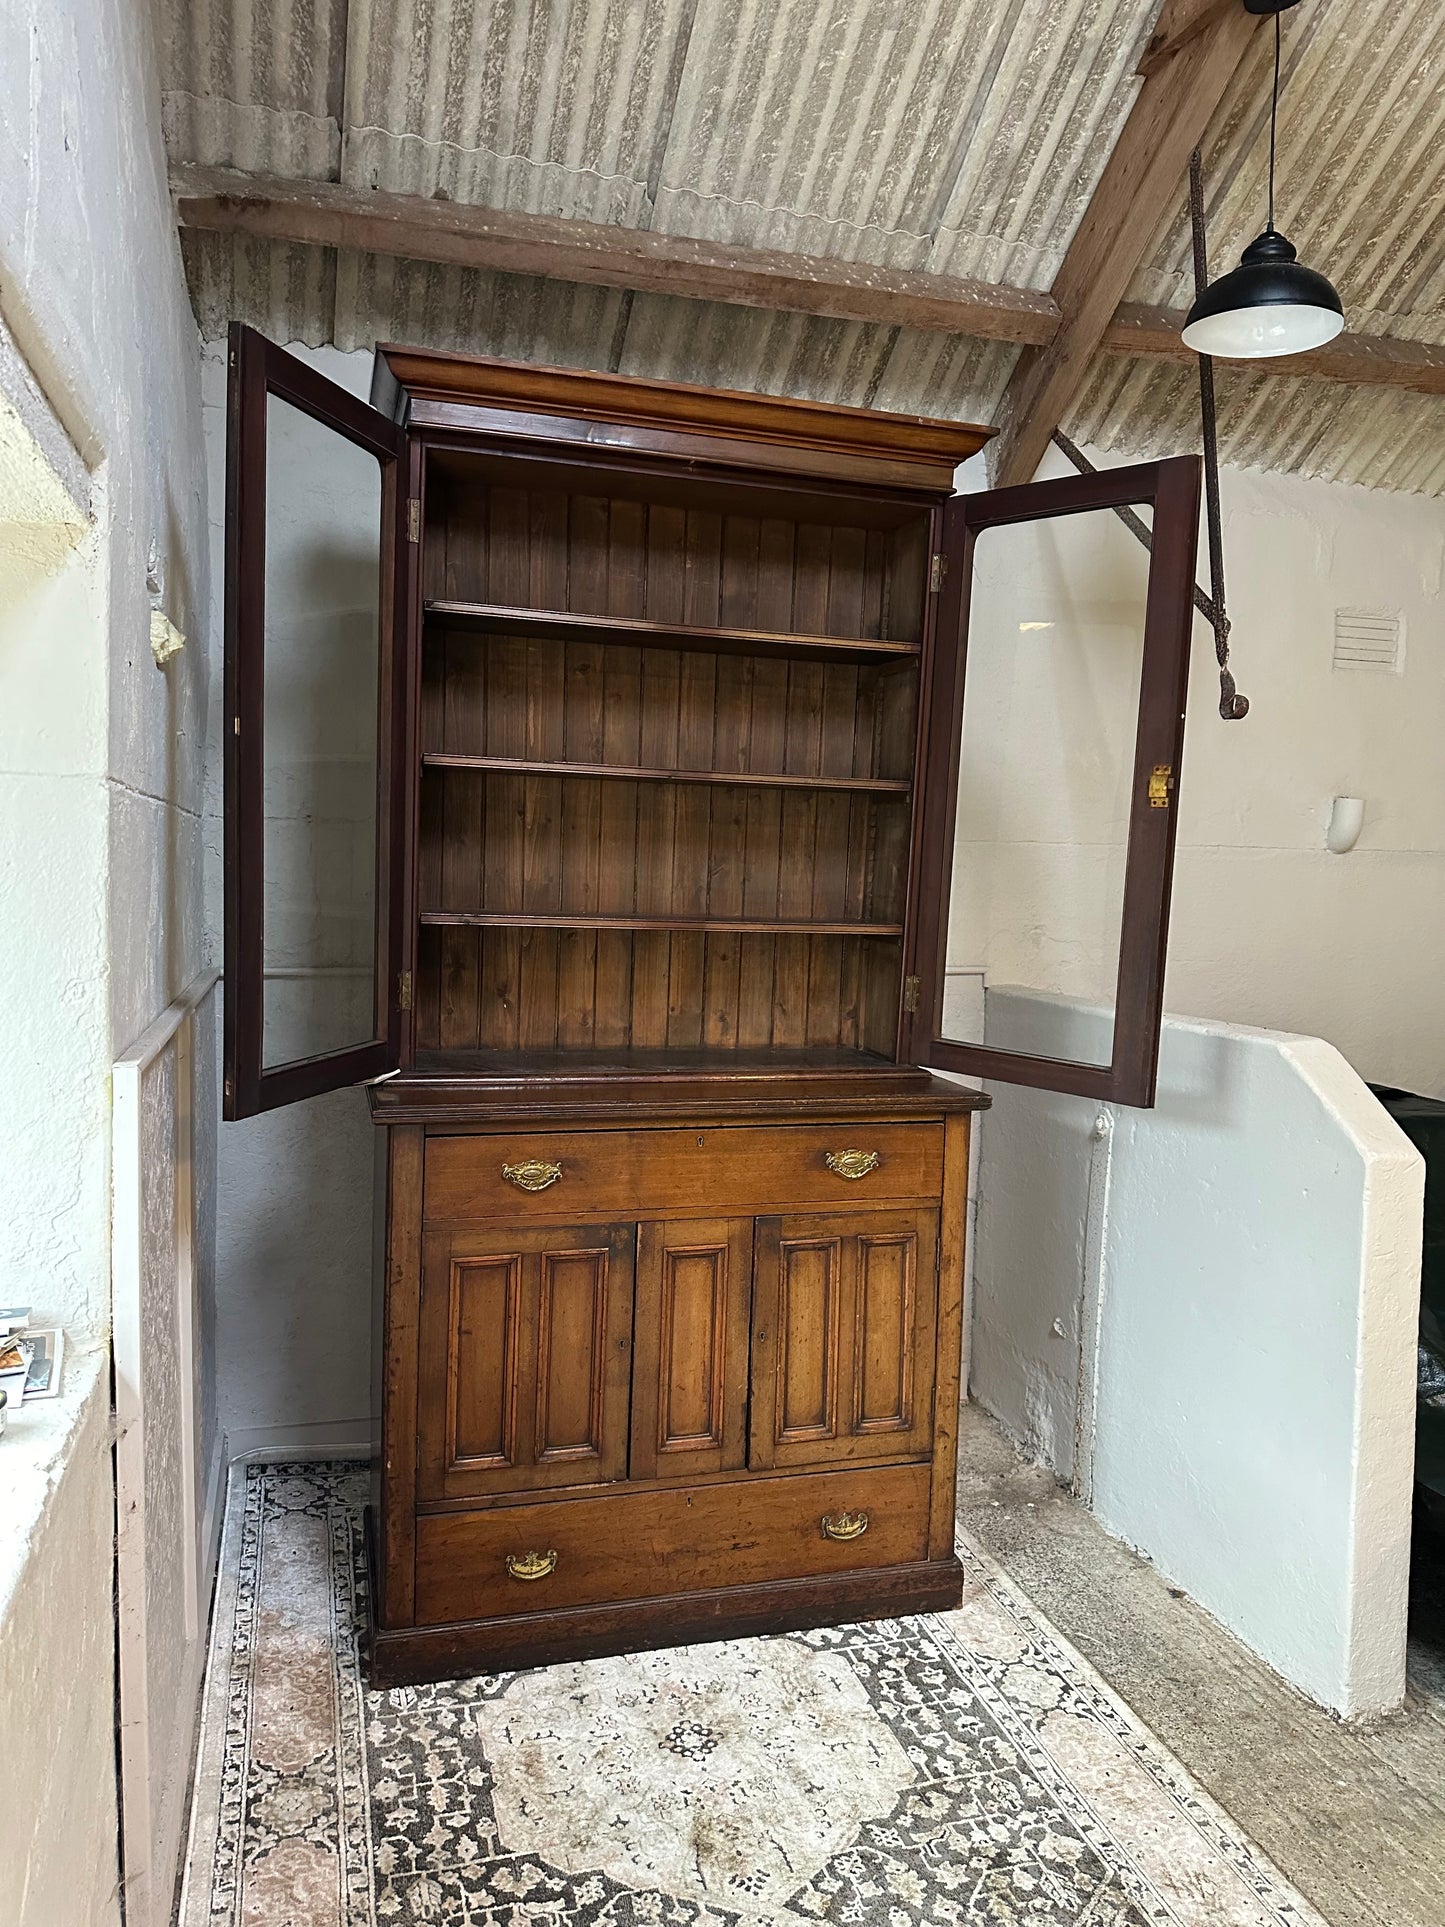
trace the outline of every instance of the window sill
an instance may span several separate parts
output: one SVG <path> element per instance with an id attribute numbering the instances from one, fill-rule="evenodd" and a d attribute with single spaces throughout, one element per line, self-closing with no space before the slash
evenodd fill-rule
<path id="1" fill-rule="evenodd" d="M 108 1345 L 97 1340 L 67 1341 L 59 1396 L 24 1404 L 12 1415 L 0 1445 L 0 1489 L 5 1493 L 5 1530 L 0 1535 L 0 1627 L 5 1623 L 53 1495 L 89 1426 L 99 1425 L 108 1439 L 110 1398 Z"/>

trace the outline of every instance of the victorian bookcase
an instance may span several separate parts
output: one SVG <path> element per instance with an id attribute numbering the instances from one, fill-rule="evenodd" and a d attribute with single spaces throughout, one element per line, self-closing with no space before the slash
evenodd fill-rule
<path id="1" fill-rule="evenodd" d="M 987 1104 L 978 1079 L 1011 1078 L 1137 1104 L 1153 1100 L 1199 492 L 1193 457 L 1017 489 L 955 495 L 954 474 L 988 433 L 960 423 L 393 347 L 378 349 L 369 405 L 239 325 L 231 334 L 227 528 L 225 1114 L 232 1118 L 363 1081 L 379 1132 L 371 1673 L 388 1682 L 956 1604 L 954 1493 L 970 1118 Z M 1088 1059 L 1009 1048 L 946 1010 L 951 898 L 961 902 L 959 808 L 970 591 L 981 535 L 1129 504 L 1152 512 L 1153 540 L 1125 780 L 1127 855 L 1116 919 L 1117 992 L 1107 1048 Z"/>

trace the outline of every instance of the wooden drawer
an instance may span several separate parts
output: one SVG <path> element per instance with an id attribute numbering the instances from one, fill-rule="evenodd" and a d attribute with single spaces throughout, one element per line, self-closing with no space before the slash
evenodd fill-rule
<path id="1" fill-rule="evenodd" d="M 416 1620 L 425 1625 L 706 1590 L 771 1580 L 850 1572 L 921 1561 L 926 1557 L 930 1466 L 913 1465 L 610 1495 L 421 1517 L 416 1522 Z M 822 1520 L 867 1515 L 863 1534 L 841 1541 L 824 1535 Z M 530 1556 L 547 1564 L 556 1561 L 539 1579 L 512 1577 L 506 1562 Z"/>
<path id="2" fill-rule="evenodd" d="M 937 1200 L 942 1186 L 944 1127 L 938 1123 L 845 1123 L 805 1125 L 430 1137 L 425 1152 L 424 1212 L 431 1223 L 498 1217 L 517 1222 L 591 1214 L 633 1216 L 853 1206 L 904 1199 Z M 850 1151 L 876 1159 L 860 1176 L 849 1176 L 829 1167 L 826 1158 Z M 502 1175 L 506 1165 L 534 1184 L 549 1179 L 550 1166 L 561 1172 L 535 1191 Z"/>

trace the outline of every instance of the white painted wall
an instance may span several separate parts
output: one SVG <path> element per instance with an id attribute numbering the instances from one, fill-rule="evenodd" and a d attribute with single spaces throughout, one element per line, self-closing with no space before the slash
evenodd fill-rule
<path id="1" fill-rule="evenodd" d="M 1351 1716 L 1390 1709 L 1403 1695 L 1423 1166 L 1419 1155 L 1337 1052 L 1321 1040 L 1174 1019 L 1165 1024 L 1157 1108 L 1147 1112 L 996 1084 L 981 1139 L 972 1365 L 972 1393 L 1078 1488 L 1110 1531 L 1129 1541 L 1280 1672 L 1322 1703 Z M 989 1043 L 1073 1056 L 1103 1034 L 1102 1012 L 1071 1000 L 995 988 L 986 995 Z"/>
<path id="2" fill-rule="evenodd" d="M 91 527 L 36 562 L 24 596 L 0 597 L 0 879 L 6 902 L 0 981 L 7 1031 L 2 1114 L 21 1121 L 0 1161 L 0 1276 L 4 1291 L 106 1344 L 111 1324 L 109 1068 L 118 1051 L 138 1037 L 203 963 L 201 765 L 210 664 L 200 626 L 208 606 L 197 344 L 169 205 L 149 12 L 127 0 L 16 0 L 0 14 L 0 379 L 9 397 L 65 488 L 88 495 Z M 66 1447 L 55 1463 L 43 1523 L 27 1542 L 11 1605 L 18 1651 L 31 1653 L 28 1687 L 8 1673 L 21 1712 L 8 1723 L 44 1740 L 46 1770 L 22 1773 L 0 1805 L 0 1859 L 16 1867 L 36 1841 L 44 1861 L 15 1921 L 85 1927 L 118 1919 L 114 1767 L 113 1488 L 104 1416 L 87 1449 Z M 130 1923 L 167 1917 L 176 1840 L 145 1841 L 146 1801 L 127 1801 Z M 180 1449 L 180 1362 L 154 1382 L 145 1471 L 164 1490 Z M 144 1629 L 179 1706 L 188 1690 L 160 1586 Z M 151 659 L 149 570 L 188 647 L 163 674 Z M 165 1277 L 174 1226 L 158 1221 L 143 1277 Z M 214 1168 L 214 1111 L 196 1115 L 195 1165 Z M 215 1440 L 214 1407 L 201 1376 L 198 1417 L 203 1457 Z M 16 397 L 16 384 L 44 396 L 41 412 Z M 96 1379 L 108 1406 L 109 1369 Z"/>

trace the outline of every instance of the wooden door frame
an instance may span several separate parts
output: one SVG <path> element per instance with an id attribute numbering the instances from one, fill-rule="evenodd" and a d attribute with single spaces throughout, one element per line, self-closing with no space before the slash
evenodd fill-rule
<path id="1" fill-rule="evenodd" d="M 405 436 L 387 418 L 243 324 L 232 323 L 229 345 L 224 655 L 224 813 L 225 959 L 223 1116 L 235 1119 L 383 1074 L 400 1064 L 401 1016 L 397 970 L 405 934 L 406 813 L 404 808 L 407 731 L 407 540 L 400 485 Z M 263 1065 L 264 935 L 264 734 L 267 400 L 273 394 L 377 458 L 381 471 L 379 554 L 377 862 L 375 885 L 375 1016 L 373 1041 L 267 1069 Z"/>
<path id="2" fill-rule="evenodd" d="M 1149 1108 L 1154 1103 L 1187 691 L 1201 474 L 1198 456 L 1186 456 L 955 498 L 944 510 L 944 584 L 938 623 L 924 785 L 924 820 L 919 859 L 919 916 L 911 941 L 912 971 L 919 979 L 918 1006 L 908 1029 L 907 1056 L 929 1067 Z M 966 680 L 967 634 L 975 544 L 983 529 L 1126 505 L 1153 507 L 1154 523 L 1145 617 L 1111 1062 L 1101 1066 L 955 1042 L 942 1037 L 944 982 Z M 1159 767 L 1167 771 L 1165 805 L 1150 802 L 1150 776 Z"/>

